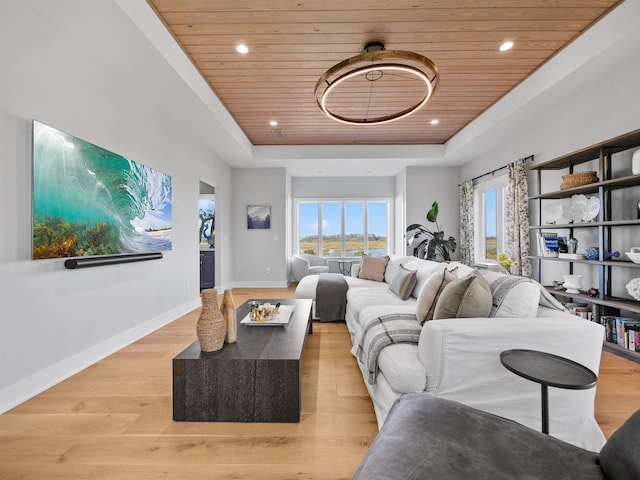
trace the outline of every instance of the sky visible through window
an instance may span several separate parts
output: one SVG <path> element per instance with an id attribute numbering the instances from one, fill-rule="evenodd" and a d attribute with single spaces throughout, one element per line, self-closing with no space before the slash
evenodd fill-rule
<path id="1" fill-rule="evenodd" d="M 497 219 L 497 190 L 491 190 L 486 193 L 486 233 L 487 237 L 496 237 L 497 233 L 497 229 L 496 225 Z"/>
<path id="2" fill-rule="evenodd" d="M 342 207 L 345 206 L 345 228 L 344 235 L 348 240 L 345 255 L 357 255 L 362 253 L 365 229 L 365 204 L 367 208 L 367 232 L 370 242 L 369 253 L 387 253 L 387 225 L 388 221 L 387 214 L 388 207 L 386 202 L 331 202 L 321 202 L 299 203 L 299 236 L 302 248 L 302 239 L 306 240 L 305 244 L 308 249 L 310 239 L 317 236 L 320 230 L 318 224 L 320 216 L 319 204 L 322 203 L 322 233 L 326 243 L 323 247 L 324 255 L 341 255 L 333 241 L 329 247 L 328 236 L 342 236 Z M 373 245 L 373 236 L 378 241 Z M 361 240 L 357 241 L 356 236 L 360 236 Z"/>
<path id="3" fill-rule="evenodd" d="M 300 203 L 299 207 L 300 217 L 300 237 L 304 237 L 318 234 L 318 204 L 314 203 Z M 369 215 L 368 220 L 369 228 L 369 232 L 381 236 L 386 236 L 387 222 L 387 207 L 385 203 L 369 203 Z M 327 206 L 325 203 L 323 215 L 323 234 L 340 233 L 340 220 L 339 211 L 337 217 L 331 214 L 327 215 Z M 345 234 L 356 233 L 362 233 L 362 217 L 348 215 L 346 219 L 345 228 Z M 349 214 L 354 213 L 354 207 L 349 207 Z M 361 211 L 364 216 L 364 210 L 362 207 Z M 494 233 L 495 231 L 495 219 L 494 221 Z M 494 201 L 494 211 L 495 209 L 495 199 Z"/>

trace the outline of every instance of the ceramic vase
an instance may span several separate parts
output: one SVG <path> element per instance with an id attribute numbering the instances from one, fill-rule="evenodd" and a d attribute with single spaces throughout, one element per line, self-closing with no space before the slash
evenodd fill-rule
<path id="1" fill-rule="evenodd" d="M 564 283 L 563 285 L 566 289 L 566 293 L 580 293 L 580 290 L 582 287 L 581 283 L 582 279 L 582 275 L 563 275 Z"/>
<path id="2" fill-rule="evenodd" d="M 220 308 L 225 319 L 227 327 L 225 341 L 230 344 L 237 342 L 237 316 L 235 304 L 231 289 L 228 289 L 224 291 L 222 303 Z"/>
<path id="3" fill-rule="evenodd" d="M 217 289 L 206 289 L 201 291 L 202 299 L 202 309 L 199 318 L 197 322 L 196 331 L 202 352 L 214 352 L 222 349 L 224 343 L 226 332 L 226 322 L 218 306 L 217 293 Z"/>

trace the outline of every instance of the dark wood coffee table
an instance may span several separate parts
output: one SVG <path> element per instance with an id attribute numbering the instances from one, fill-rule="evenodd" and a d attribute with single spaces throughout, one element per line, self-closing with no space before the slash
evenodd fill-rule
<path id="1" fill-rule="evenodd" d="M 223 350 L 210 353 L 202 352 L 197 340 L 173 359 L 173 419 L 177 421 L 264 422 L 300 422 L 301 409 L 300 366 L 306 339 L 312 328 L 311 311 L 312 299 L 259 299 L 260 302 L 280 303 L 284 305 L 294 305 L 294 310 L 287 326 L 249 326 L 239 323 L 249 312 L 248 301 L 237 309 L 238 332 L 236 344 L 224 344 Z"/>

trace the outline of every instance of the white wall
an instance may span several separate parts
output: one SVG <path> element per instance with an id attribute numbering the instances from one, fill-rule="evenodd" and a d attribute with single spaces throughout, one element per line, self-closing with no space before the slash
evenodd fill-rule
<path id="1" fill-rule="evenodd" d="M 294 198 L 378 198 L 393 198 L 395 194 L 395 181 L 394 177 L 294 177 L 292 180 L 292 192 Z"/>
<path id="2" fill-rule="evenodd" d="M 65 1 L 61 2 L 3 2 L 0 20 L 0 141 L 2 148 L 0 186 L 0 319 L 0 412 L 10 407 L 199 305 L 197 223 L 199 180 L 218 186 L 216 200 L 221 212 L 229 211 L 231 170 L 224 162 L 217 160 L 205 140 L 193 134 L 206 119 L 206 110 L 114 2 Z M 31 152 L 32 118 L 173 176 L 173 249 L 160 260 L 78 270 L 64 270 L 62 259 L 31 261 Z M 223 231 L 231 216 L 224 212 L 219 224 Z M 229 270 L 223 266 L 222 278 L 228 282 Z"/>
<path id="3" fill-rule="evenodd" d="M 287 178 L 286 170 L 282 168 L 269 168 L 265 169 L 233 169 L 232 231 L 234 242 L 233 268 L 234 274 L 233 287 L 287 287 L 288 281 L 286 247 L 286 224 Z M 271 205 L 271 229 L 247 229 L 247 209 L 248 205 Z"/>
<path id="4" fill-rule="evenodd" d="M 408 167 L 405 172 L 406 180 L 406 225 L 416 223 L 435 228 L 434 224 L 427 222 L 426 215 L 435 200 L 439 203 L 439 213 L 437 219 L 439 225 L 445 233 L 445 237 L 453 236 L 459 241 L 459 191 L 457 184 L 460 170 L 456 167 Z M 452 257 L 456 260 L 459 256 L 457 250 Z"/>

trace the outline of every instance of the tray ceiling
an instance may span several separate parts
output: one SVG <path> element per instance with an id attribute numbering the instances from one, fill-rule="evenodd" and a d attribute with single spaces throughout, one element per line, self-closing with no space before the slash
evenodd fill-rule
<path id="1" fill-rule="evenodd" d="M 254 145 L 443 144 L 616 6 L 619 0 L 434 0 L 430 1 L 392 0 L 148 0 L 176 40 Z M 388 50 L 407 50 L 426 56 L 435 62 L 440 72 L 440 86 L 433 98 L 423 109 L 407 118 L 383 125 L 350 126 L 331 120 L 319 111 L 314 100 L 314 84 L 326 70 L 342 60 L 360 54 L 366 43 L 380 40 Z M 384 101 L 394 103 L 403 95 L 401 91 L 388 91 Z M 498 51 L 504 41 L 514 41 L 514 48 L 505 52 Z M 243 55 L 235 52 L 238 44 L 247 45 L 250 53 Z M 269 125 L 272 120 L 278 121 L 277 127 Z"/>

